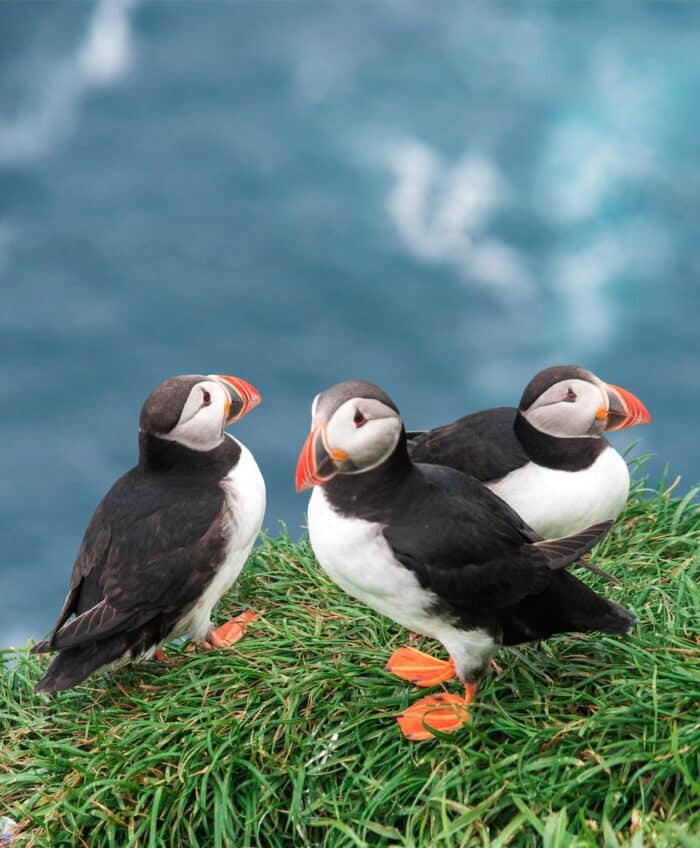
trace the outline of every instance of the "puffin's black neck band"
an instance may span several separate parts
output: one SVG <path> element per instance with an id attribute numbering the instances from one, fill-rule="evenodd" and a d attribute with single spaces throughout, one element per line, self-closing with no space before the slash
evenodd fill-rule
<path id="1" fill-rule="evenodd" d="M 223 477 L 236 464 L 241 452 L 240 447 L 234 439 L 225 436 L 221 444 L 213 450 L 204 452 L 192 450 L 178 443 L 159 438 L 153 435 L 139 431 L 139 468 L 150 471 L 167 471 L 171 470 L 208 472 Z"/>
<path id="2" fill-rule="evenodd" d="M 518 410 L 514 423 L 514 432 L 531 460 L 539 465 L 558 470 L 577 471 L 589 467 L 600 454 L 609 444 L 604 437 L 558 437 L 542 432 L 531 425 Z"/>
<path id="3" fill-rule="evenodd" d="M 371 520 L 382 514 L 388 499 L 388 495 L 411 470 L 412 464 L 408 453 L 406 433 L 403 427 L 398 443 L 390 456 L 378 466 L 368 471 L 351 474 L 338 474 L 325 484 L 324 489 L 331 504 L 344 514 Z"/>

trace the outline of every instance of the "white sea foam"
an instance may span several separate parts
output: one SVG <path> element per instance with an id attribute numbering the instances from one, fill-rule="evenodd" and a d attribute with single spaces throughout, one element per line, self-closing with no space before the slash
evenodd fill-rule
<path id="1" fill-rule="evenodd" d="M 57 63 L 46 75 L 39 99 L 27 106 L 17 117 L 10 119 L 0 117 L 0 164 L 30 162 L 47 154 L 72 130 L 83 100 L 92 89 L 113 84 L 123 77 L 131 67 L 133 56 L 131 13 L 139 0 L 99 0 L 92 13 L 83 39 L 70 56 Z"/>
<path id="2" fill-rule="evenodd" d="M 566 225 L 588 221 L 600 214 L 607 200 L 612 199 L 631 182 L 647 182 L 659 169 L 657 158 L 665 134 L 664 105 L 668 98 L 657 78 L 644 67 L 628 65 L 623 54 L 613 44 L 603 42 L 591 50 L 590 64 L 581 94 L 551 126 L 544 143 L 538 178 L 538 202 L 543 213 L 556 222 Z"/>
<path id="3" fill-rule="evenodd" d="M 386 199 L 386 210 L 405 246 L 416 257 L 424 261 L 452 266 L 464 280 L 485 285 L 505 300 L 518 300 L 531 294 L 532 284 L 527 265 L 517 249 L 492 236 L 487 235 L 493 214 L 505 205 L 509 197 L 508 187 L 497 166 L 484 155 L 466 152 L 451 166 L 429 146 L 414 139 L 406 139 L 384 147 L 384 157 L 394 176 L 394 183 Z"/>
<path id="4" fill-rule="evenodd" d="M 597 234 L 575 249 L 561 251 L 554 258 L 550 269 L 552 290 L 558 294 L 575 339 L 591 347 L 603 345 L 614 336 L 613 329 L 616 317 L 615 298 L 611 297 L 610 289 L 623 282 L 637 286 L 663 273 L 670 251 L 669 239 L 660 228 L 648 221 L 634 219 L 626 223 Z"/>
<path id="5" fill-rule="evenodd" d="M 627 167 L 624 152 L 616 141 L 610 138 L 609 134 L 579 118 L 573 118 L 563 122 L 553 130 L 545 156 L 542 198 L 542 209 L 550 217 L 564 224 L 585 221 L 595 215 L 599 208 Z"/>
<path id="6" fill-rule="evenodd" d="M 580 129 L 580 137 L 567 129 L 560 138 L 567 151 L 566 166 L 577 190 L 569 189 L 564 172 L 557 173 L 556 158 L 551 160 L 549 200 L 558 200 L 547 212 L 552 225 L 561 229 L 562 238 L 554 240 L 548 255 L 527 258 L 497 232 L 496 214 L 513 202 L 512 193 L 497 166 L 487 157 L 468 152 L 450 164 L 429 145 L 410 138 L 390 144 L 374 139 L 373 148 L 394 178 L 385 200 L 386 211 L 407 251 L 422 262 L 450 267 L 467 284 L 485 287 L 498 299 L 492 323 L 488 313 L 481 312 L 477 323 L 465 314 L 462 335 L 472 363 L 472 382 L 492 387 L 499 370 L 512 374 L 525 341 L 543 362 L 576 359 L 583 361 L 615 342 L 621 288 L 638 287 L 665 270 L 671 247 L 661 228 L 639 217 L 603 228 L 586 225 L 586 219 L 597 211 L 610 189 L 608 179 L 623 179 L 648 165 L 640 153 L 633 163 L 624 164 L 615 144 L 606 147 L 593 129 Z M 488 342 L 493 362 L 482 367 L 476 363 Z M 573 222 L 578 230 L 575 244 L 568 236 Z"/>

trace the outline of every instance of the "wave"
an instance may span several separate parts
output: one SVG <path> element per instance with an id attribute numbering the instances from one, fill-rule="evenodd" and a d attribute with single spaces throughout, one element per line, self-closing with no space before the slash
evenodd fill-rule
<path id="1" fill-rule="evenodd" d="M 448 265 L 457 270 L 462 278 L 482 284 L 505 300 L 514 301 L 529 297 L 534 290 L 527 266 L 519 251 L 496 237 L 485 234 L 494 213 L 506 204 L 510 194 L 504 178 L 493 161 L 482 154 L 466 152 L 453 164 L 447 163 L 429 146 L 412 138 L 387 147 L 385 158 L 396 180 L 386 199 L 386 210 L 404 244 L 415 257 L 425 261 Z"/>
<path id="2" fill-rule="evenodd" d="M 0 120 L 0 164 L 19 164 L 31 162 L 48 154 L 69 134 L 74 125 L 82 102 L 91 90 L 113 84 L 125 76 L 131 67 L 133 58 L 132 11 L 141 0 L 99 0 L 92 13 L 83 39 L 70 56 L 53 67 L 41 86 L 43 93 L 39 100 L 13 120 Z"/>

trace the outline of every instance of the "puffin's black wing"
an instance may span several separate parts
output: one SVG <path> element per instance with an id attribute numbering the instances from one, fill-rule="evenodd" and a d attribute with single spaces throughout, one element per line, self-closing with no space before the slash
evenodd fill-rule
<path id="1" fill-rule="evenodd" d="M 513 427 L 517 409 L 509 407 L 499 407 L 468 415 L 453 422 L 428 431 L 409 433 L 409 452 L 414 462 L 443 465 L 456 469 L 486 482 L 499 479 L 528 462 L 529 458 L 516 436 Z"/>
<path id="2" fill-rule="evenodd" d="M 506 609 L 529 595 L 537 595 L 547 588 L 554 572 L 576 561 L 592 547 L 609 529 L 611 522 L 595 526 L 567 539 L 544 541 L 504 502 L 475 480 L 445 467 L 418 465 L 413 479 L 406 489 L 405 503 L 396 505 L 392 519 L 385 526 L 383 533 L 398 560 L 415 573 L 421 585 L 452 606 L 476 614 L 487 614 Z"/>
<path id="3" fill-rule="evenodd" d="M 91 604 L 86 596 L 89 591 L 82 585 L 91 572 L 96 576 L 101 574 L 106 562 L 111 540 L 111 526 L 105 515 L 105 504 L 108 500 L 109 494 L 98 506 L 88 526 L 72 571 L 68 592 L 54 629 L 54 634 L 58 632 L 69 618 L 77 612 L 79 605 L 86 609 L 99 602 L 100 597 L 96 597 Z M 51 640 L 37 643 L 32 650 L 34 653 L 52 649 Z M 97 582 L 94 578 L 91 582 L 101 596 Z"/>
<path id="4" fill-rule="evenodd" d="M 146 623 L 160 616 L 168 617 L 194 602 L 211 579 L 224 555 L 225 540 L 220 525 L 225 520 L 223 491 L 216 485 L 202 491 L 197 488 L 195 498 L 186 480 L 175 481 L 134 469 L 119 480 L 98 507 L 88 527 L 74 567 L 67 597 L 51 639 L 34 645 L 33 652 L 70 649 L 109 638 L 124 631 L 135 632 Z"/>

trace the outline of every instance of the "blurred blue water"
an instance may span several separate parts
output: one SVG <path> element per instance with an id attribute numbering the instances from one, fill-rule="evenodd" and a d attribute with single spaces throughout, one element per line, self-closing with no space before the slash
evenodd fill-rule
<path id="1" fill-rule="evenodd" d="M 138 410 L 152 386 L 170 374 L 202 371 L 240 374 L 261 388 L 265 403 L 235 430 L 258 457 L 269 486 L 268 528 L 274 533 L 281 519 L 298 533 L 306 500 L 292 492 L 293 468 L 314 393 L 341 378 L 368 377 L 388 388 L 412 426 L 431 425 L 487 405 L 514 403 L 530 376 L 547 364 L 576 361 L 639 395 L 654 413 L 654 426 L 618 435 L 618 446 L 640 438 L 639 452 L 655 451 L 654 478 L 668 461 L 687 486 L 699 479 L 698 432 L 700 193 L 698 5 L 600 4 L 247 3 L 142 4 L 129 0 L 101 0 L 97 4 L 4 2 L 0 6 L 0 261 L 3 417 L 0 509 L 2 537 L 0 645 L 42 634 L 52 625 L 86 521 L 111 482 L 134 461 Z"/>

